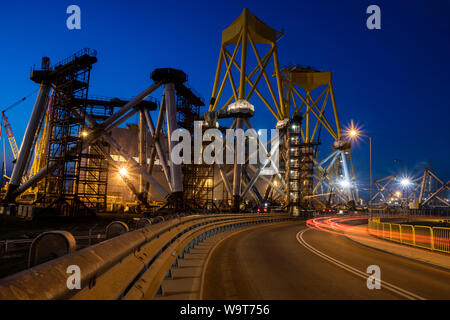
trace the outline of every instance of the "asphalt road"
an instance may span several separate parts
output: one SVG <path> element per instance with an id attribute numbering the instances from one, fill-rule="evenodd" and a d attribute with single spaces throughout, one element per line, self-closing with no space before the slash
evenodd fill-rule
<path id="1" fill-rule="evenodd" d="M 222 242 L 214 251 L 208 262 L 203 289 L 203 299 L 281 299 L 285 300 L 298 299 L 450 299 L 450 272 L 363 246 L 343 236 L 306 228 L 305 222 L 295 222 L 266 226 L 237 234 Z M 368 290 L 367 281 L 369 275 L 366 271 L 369 265 L 378 265 L 381 271 L 381 289 Z"/>

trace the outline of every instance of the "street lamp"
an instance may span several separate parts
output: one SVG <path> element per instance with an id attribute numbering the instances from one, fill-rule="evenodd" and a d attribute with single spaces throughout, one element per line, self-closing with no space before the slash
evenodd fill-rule
<path id="1" fill-rule="evenodd" d="M 412 183 L 411 179 L 407 178 L 409 177 L 405 177 L 400 180 L 400 184 L 403 188 L 405 191 L 406 196 L 405 198 L 406 206 L 408 206 L 409 200 L 409 196 L 408 191 L 409 193 L 409 187 Z"/>
<path id="2" fill-rule="evenodd" d="M 373 190 L 373 185 L 372 164 L 372 137 L 362 133 L 360 129 L 357 128 L 352 122 L 350 127 L 347 129 L 346 134 L 347 135 L 349 139 L 354 141 L 358 139 L 360 137 L 365 137 L 369 138 L 369 147 L 370 167 L 370 192 L 369 209 L 371 206 Z"/>

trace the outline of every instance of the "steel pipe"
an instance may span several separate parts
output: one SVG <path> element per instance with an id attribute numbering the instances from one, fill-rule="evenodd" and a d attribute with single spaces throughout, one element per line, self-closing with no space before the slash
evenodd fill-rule
<path id="1" fill-rule="evenodd" d="M 169 157 L 171 157 L 172 150 L 174 146 L 171 140 L 172 134 L 177 128 L 177 114 L 175 100 L 175 87 L 174 83 L 166 83 L 164 91 L 164 96 L 166 103 L 166 118 L 168 135 L 169 149 Z M 180 164 L 175 164 L 171 161 L 169 161 L 171 174 L 170 175 L 173 189 L 172 192 L 175 193 L 179 192 L 183 192 L 182 170 Z"/>
<path id="2" fill-rule="evenodd" d="M 19 186 L 25 171 L 30 154 L 32 150 L 34 139 L 37 133 L 38 128 L 40 122 L 45 115 L 45 109 L 47 106 L 49 92 L 51 88 L 49 84 L 41 83 L 38 95 L 36 99 L 34 107 L 24 135 L 17 160 L 12 173 L 8 189 L 9 193 L 11 189 Z"/>

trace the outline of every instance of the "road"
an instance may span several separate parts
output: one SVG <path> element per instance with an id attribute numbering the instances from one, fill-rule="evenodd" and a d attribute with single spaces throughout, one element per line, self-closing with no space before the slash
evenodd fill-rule
<path id="1" fill-rule="evenodd" d="M 236 234 L 220 243 L 211 255 L 206 270 L 202 299 L 281 299 L 285 300 L 300 299 L 450 299 L 450 272 L 367 247 L 350 240 L 344 236 L 307 228 L 305 222 L 298 221 L 287 223 L 267 226 Z M 367 268 L 370 264 L 380 266 L 382 284 L 380 290 L 367 288 Z"/>

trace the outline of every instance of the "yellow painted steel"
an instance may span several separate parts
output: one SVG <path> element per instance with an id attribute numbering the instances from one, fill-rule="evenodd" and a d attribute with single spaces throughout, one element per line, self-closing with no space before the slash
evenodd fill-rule
<path id="1" fill-rule="evenodd" d="M 222 31 L 222 41 L 210 103 L 209 111 L 213 111 L 217 109 L 225 84 L 229 78 L 229 80 L 233 94 L 231 98 L 227 100 L 222 109 L 226 108 L 233 100 L 244 99 L 249 100 L 254 92 L 256 93 L 266 107 L 270 110 L 277 120 L 283 119 L 286 113 L 284 101 L 283 89 L 277 53 L 277 41 L 279 40 L 281 33 L 268 26 L 255 16 L 246 8 L 245 8 L 240 15 L 229 27 Z M 271 58 L 273 58 L 278 92 L 277 98 L 269 79 L 266 69 Z M 257 88 L 257 86 L 263 76 L 273 101 L 274 108 L 268 102 Z M 246 48 L 249 42 L 258 63 L 251 73 L 247 74 L 247 56 L 250 49 Z M 269 52 L 266 53 L 262 59 L 256 44 L 266 44 L 271 46 Z M 235 85 L 232 74 L 233 68 L 234 65 L 239 73 L 239 87 Z M 231 57 L 226 48 L 230 45 L 235 45 L 233 54 Z M 251 81 L 251 77 L 259 70 L 256 81 Z M 240 48 L 240 59 L 238 63 L 236 58 L 237 54 Z M 224 61 L 226 65 L 226 70 L 222 74 L 222 67 Z M 247 83 L 250 87 L 250 91 L 246 94 L 246 87 Z"/>
<path id="2" fill-rule="evenodd" d="M 224 86 L 228 77 L 229 71 L 234 61 L 234 59 L 238 51 L 239 47 L 239 45 L 237 44 L 234 51 L 229 65 L 227 65 L 227 66 L 224 78 L 223 78 L 217 97 L 220 97 L 224 88 Z M 219 98 L 215 99 L 214 95 L 213 97 L 215 100 L 214 104 L 210 111 L 215 110 L 219 101 Z M 213 87 L 216 88 L 218 83 L 219 82 L 215 82 Z M 225 54 L 226 49 L 222 46 L 222 50 Z M 219 79 L 220 77 L 220 71 L 219 74 L 219 78 L 216 74 L 216 79 Z"/>
<path id="3" fill-rule="evenodd" d="M 328 99 L 329 93 L 329 89 L 327 88 L 323 91 L 325 92 L 326 90 L 326 95 L 323 102 L 322 106 L 320 110 L 319 117 L 324 117 L 323 113 Z M 313 141 L 317 130 L 319 125 L 319 121 L 317 121 L 312 134 L 311 137 L 311 141 Z M 317 104 L 317 101 L 316 102 Z"/>
<path id="4" fill-rule="evenodd" d="M 241 16 L 242 20 L 243 20 L 241 30 L 242 28 L 242 42 L 241 49 L 242 47 L 241 56 L 241 65 L 240 82 L 239 95 L 239 99 L 244 99 L 245 97 L 245 79 L 246 69 L 247 53 L 248 31 L 248 18 L 249 12 L 247 8 L 245 8 Z"/>
<path id="5" fill-rule="evenodd" d="M 369 219 L 368 228 L 370 233 L 384 239 L 387 239 L 396 242 L 430 250 L 433 251 L 438 251 L 446 253 L 450 253 L 450 228 L 440 227 L 433 227 L 416 225 L 412 225 L 388 223 L 382 223 L 379 218 Z"/>
<path id="6" fill-rule="evenodd" d="M 450 239 L 450 228 L 438 227 L 433 227 L 433 240 L 434 250 L 443 252 L 450 253 L 450 241 L 447 240 Z"/>
<path id="7" fill-rule="evenodd" d="M 216 97 L 217 93 L 218 85 L 220 78 L 220 72 L 222 67 L 224 54 L 223 49 L 223 47 L 222 46 L 219 54 L 219 58 L 216 70 L 216 74 L 213 87 L 212 96 L 212 97 Z M 211 98 L 210 102 L 209 111 L 211 111 L 215 103 Z"/>
<path id="8" fill-rule="evenodd" d="M 256 87 L 255 85 L 256 84 L 251 81 L 249 76 L 246 76 L 246 80 L 250 85 L 252 88 L 255 87 L 255 91 L 261 100 L 266 106 L 274 115 L 277 120 L 281 120 L 280 116 L 276 113 L 264 97 Z M 241 69 L 239 65 L 238 65 L 236 61 L 233 61 L 234 64 L 240 73 Z M 226 107 L 228 104 L 227 102 L 222 108 L 222 109 Z M 232 98 L 228 100 L 231 102 Z"/>
<path id="9" fill-rule="evenodd" d="M 322 93 L 313 103 L 311 107 L 306 99 L 308 98 L 303 97 L 295 87 L 291 88 L 295 94 L 301 99 L 303 103 L 307 105 L 307 109 L 304 115 L 308 117 L 309 116 L 309 112 L 311 112 L 316 116 L 317 120 L 321 123 L 334 139 L 337 139 L 338 137 L 326 118 L 327 117 L 321 116 L 323 117 L 319 117 L 313 108 L 317 103 L 323 95 L 325 93 L 325 89 Z"/>

